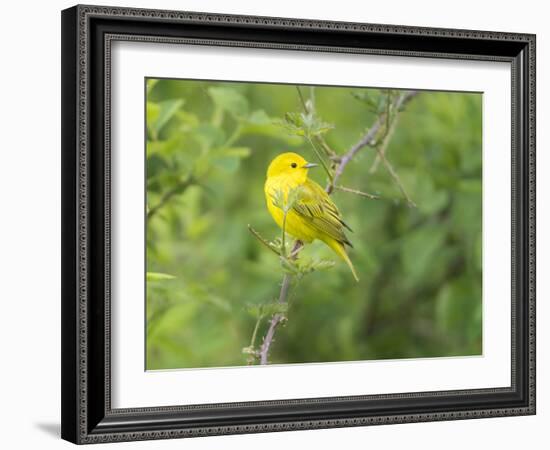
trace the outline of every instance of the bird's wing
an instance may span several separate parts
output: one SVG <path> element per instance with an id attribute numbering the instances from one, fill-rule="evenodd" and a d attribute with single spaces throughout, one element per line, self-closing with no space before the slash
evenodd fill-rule
<path id="1" fill-rule="evenodd" d="M 344 226 L 351 231 L 348 225 L 343 221 L 339 211 L 326 192 L 318 184 L 311 180 L 307 180 L 303 187 L 300 198 L 293 207 L 293 211 L 301 217 L 305 222 L 318 231 L 325 234 L 338 241 L 352 246 L 344 232 Z"/>

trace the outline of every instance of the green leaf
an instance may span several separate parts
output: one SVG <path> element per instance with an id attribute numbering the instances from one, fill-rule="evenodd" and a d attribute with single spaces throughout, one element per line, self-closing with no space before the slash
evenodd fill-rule
<path id="1" fill-rule="evenodd" d="M 248 102 L 246 98 L 235 90 L 233 89 L 221 87 L 209 87 L 208 92 L 217 107 L 231 114 L 237 118 L 244 118 L 248 113 Z"/>
<path id="2" fill-rule="evenodd" d="M 195 319 L 199 304 L 195 302 L 186 302 L 177 304 L 168 309 L 158 320 L 155 336 L 149 334 L 146 338 L 159 338 L 159 335 L 163 335 L 174 338 L 174 334 L 190 325 L 193 321 Z"/>
<path id="3" fill-rule="evenodd" d="M 158 82 L 160 80 L 158 79 L 147 79 L 146 84 L 147 95 L 149 95 L 152 90 Z"/>
<path id="4" fill-rule="evenodd" d="M 164 273 L 154 272 L 147 272 L 146 275 L 146 280 L 149 282 L 161 281 L 175 279 L 176 277 L 172 275 Z"/>
<path id="5" fill-rule="evenodd" d="M 228 157 L 219 157 L 214 160 L 214 165 L 219 168 L 227 172 L 231 173 L 235 173 L 238 169 L 240 165 L 240 161 L 238 158 Z"/>
<path id="6" fill-rule="evenodd" d="M 246 311 L 252 316 L 257 319 L 264 317 L 269 316 L 276 314 L 286 314 L 288 310 L 288 303 L 281 303 L 277 301 L 270 302 L 261 304 L 248 304 L 246 307 Z"/>
<path id="7" fill-rule="evenodd" d="M 373 91 L 362 90 L 360 91 L 352 91 L 351 94 L 354 98 L 367 106 L 370 111 L 377 113 L 379 108 L 380 101 L 381 95 L 378 91 L 373 92 Z"/>
<path id="8" fill-rule="evenodd" d="M 301 198 L 303 194 L 303 187 L 297 186 L 298 187 L 288 189 L 286 195 L 283 191 L 279 189 L 274 192 L 272 199 L 274 206 L 275 206 L 284 211 L 287 212 L 291 210 Z"/>
<path id="9" fill-rule="evenodd" d="M 473 240 L 477 235 L 480 229 L 481 225 L 482 203 L 481 192 L 473 193 L 465 193 L 457 189 L 453 196 L 453 206 L 450 217 L 450 225 L 456 232 L 465 237 L 468 237 Z"/>
<path id="10" fill-rule="evenodd" d="M 323 121 L 313 114 L 297 113 L 287 112 L 284 117 L 284 120 L 277 123 L 285 129 L 289 134 L 293 134 L 299 136 L 311 137 L 323 134 L 335 127 L 331 124 Z"/>
<path id="11" fill-rule="evenodd" d="M 287 193 L 286 204 L 284 210 L 289 211 L 299 202 L 303 195 L 303 188 L 302 186 L 298 186 L 294 188 L 290 188 Z"/>
<path id="12" fill-rule="evenodd" d="M 157 103 L 152 102 L 148 101 L 146 104 L 146 115 L 147 127 L 152 130 L 154 124 L 157 122 L 159 116 L 160 110 L 160 105 Z"/>
<path id="13" fill-rule="evenodd" d="M 482 165 L 482 158 L 481 143 L 479 143 L 478 146 L 472 145 L 465 148 L 460 152 L 461 164 L 461 169 L 466 173 L 476 173 L 481 169 Z"/>
<path id="14" fill-rule="evenodd" d="M 183 99 L 178 99 L 174 100 L 167 100 L 159 103 L 155 106 L 151 105 L 151 117 L 149 114 L 149 107 L 147 111 L 147 124 L 153 135 L 157 137 L 161 130 L 176 113 L 181 106 L 183 105 L 184 101 Z"/>
<path id="15" fill-rule="evenodd" d="M 158 153 L 147 154 L 147 182 L 150 183 L 154 179 L 168 172 L 169 174 L 169 165 L 165 157 Z"/>
<path id="16" fill-rule="evenodd" d="M 417 171 L 409 171 L 405 173 L 404 181 L 411 187 L 410 194 L 417 205 L 419 210 L 424 213 L 429 215 L 434 214 L 443 209 L 448 204 L 450 196 L 448 191 L 443 189 L 436 189 L 436 188 L 432 179 L 426 176 L 419 176 Z"/>
<path id="17" fill-rule="evenodd" d="M 319 119 L 316 115 L 312 114 L 307 114 L 301 113 L 304 127 L 306 131 L 309 136 L 313 136 L 323 134 L 330 130 L 334 128 L 334 125 L 323 121 Z"/>
<path id="18" fill-rule="evenodd" d="M 225 148 L 217 149 L 213 151 L 213 161 L 214 165 L 220 168 L 229 172 L 235 172 L 239 168 L 241 160 L 248 157 L 252 151 L 246 147 L 232 147 L 230 148 Z"/>
<path id="19" fill-rule="evenodd" d="M 223 154 L 225 155 L 243 159 L 249 157 L 251 153 L 251 149 L 247 147 L 231 147 L 233 148 L 229 148 L 223 149 Z"/>
<path id="20" fill-rule="evenodd" d="M 288 303 L 272 302 L 271 303 L 267 303 L 262 305 L 263 314 L 267 316 L 273 315 L 276 314 L 286 314 L 288 311 Z"/>
<path id="21" fill-rule="evenodd" d="M 259 318 L 264 316 L 263 308 L 263 304 L 250 304 L 246 305 L 245 310 L 253 317 L 258 319 Z"/>
<path id="22" fill-rule="evenodd" d="M 428 273 L 434 261 L 435 256 L 441 248 L 444 242 L 446 230 L 439 226 L 433 225 L 420 228 L 410 233 L 404 241 L 402 248 L 401 259 L 405 275 L 412 280 L 416 280 Z"/>
<path id="23" fill-rule="evenodd" d="M 286 203 L 284 194 L 282 190 L 278 189 L 273 193 L 272 197 L 272 201 L 273 205 L 280 209 L 284 211 Z"/>
<path id="24" fill-rule="evenodd" d="M 460 180 L 458 186 L 458 190 L 465 193 L 478 194 L 482 192 L 482 186 L 481 179 L 464 179 Z"/>
<path id="25" fill-rule="evenodd" d="M 164 156 L 168 156 L 181 149 L 182 139 L 178 136 L 174 136 L 167 140 L 147 141 L 147 156 L 148 158 L 155 155 Z"/>
<path id="26" fill-rule="evenodd" d="M 264 110 L 256 110 L 253 112 L 247 117 L 246 122 L 250 124 L 257 125 L 262 125 L 271 124 L 272 120 L 267 114 Z"/>
<path id="27" fill-rule="evenodd" d="M 312 269 L 317 271 L 326 270 L 333 268 L 335 266 L 335 262 L 331 260 L 322 260 L 316 261 L 314 260 L 311 265 Z"/>
<path id="28" fill-rule="evenodd" d="M 296 275 L 300 274 L 300 271 L 298 267 L 295 262 L 284 257 L 280 257 L 281 266 L 284 272 L 292 275 Z"/>
<path id="29" fill-rule="evenodd" d="M 269 137 L 284 141 L 286 145 L 296 146 L 301 145 L 303 141 L 302 137 L 281 132 L 281 124 L 276 120 L 271 118 L 262 110 L 256 110 L 247 117 L 241 126 L 241 135 L 256 135 Z"/>
<path id="30" fill-rule="evenodd" d="M 184 131 L 191 130 L 199 126 L 200 122 L 196 115 L 183 110 L 179 110 L 176 112 L 176 116 L 182 124 L 182 128 Z"/>
<path id="31" fill-rule="evenodd" d="M 210 124 L 205 123 L 197 127 L 194 131 L 194 136 L 197 141 L 201 143 L 201 144 L 205 150 L 209 150 L 211 148 L 221 146 L 225 141 L 225 134 L 222 129 L 217 127 Z"/>
<path id="32" fill-rule="evenodd" d="M 463 341 L 478 338 L 481 330 L 482 308 L 481 291 L 481 284 L 473 284 L 471 280 L 464 277 L 455 280 L 443 286 L 437 297 L 436 304 L 436 318 L 438 327 L 445 333 L 453 335 L 458 339 Z"/>
<path id="33" fill-rule="evenodd" d="M 335 262 L 331 260 L 327 260 L 323 259 L 320 260 L 308 258 L 308 257 L 303 256 L 294 262 L 297 268 L 302 275 L 316 271 L 328 270 L 335 266 Z"/>

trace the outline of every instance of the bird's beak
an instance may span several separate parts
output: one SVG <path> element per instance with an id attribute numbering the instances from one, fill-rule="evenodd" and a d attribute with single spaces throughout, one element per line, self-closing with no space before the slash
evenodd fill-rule
<path id="1" fill-rule="evenodd" d="M 319 164 L 309 162 L 304 165 L 301 167 L 309 169 L 310 168 L 317 167 L 318 165 Z"/>

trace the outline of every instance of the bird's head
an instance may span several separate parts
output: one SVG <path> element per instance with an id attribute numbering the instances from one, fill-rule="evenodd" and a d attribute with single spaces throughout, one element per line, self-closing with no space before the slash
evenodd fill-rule
<path id="1" fill-rule="evenodd" d="M 284 175 L 289 176 L 299 182 L 304 182 L 307 178 L 308 169 L 317 166 L 317 164 L 307 162 L 301 155 L 291 152 L 283 153 L 274 158 L 270 164 L 267 171 L 267 178 Z"/>

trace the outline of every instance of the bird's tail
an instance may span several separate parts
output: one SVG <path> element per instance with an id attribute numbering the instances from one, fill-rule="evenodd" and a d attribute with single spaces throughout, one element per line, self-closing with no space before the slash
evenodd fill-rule
<path id="1" fill-rule="evenodd" d="M 332 249 L 346 262 L 350 269 L 355 280 L 358 282 L 359 280 L 358 276 L 352 263 L 347 253 L 343 244 L 333 239 L 327 239 L 326 244 Z"/>

